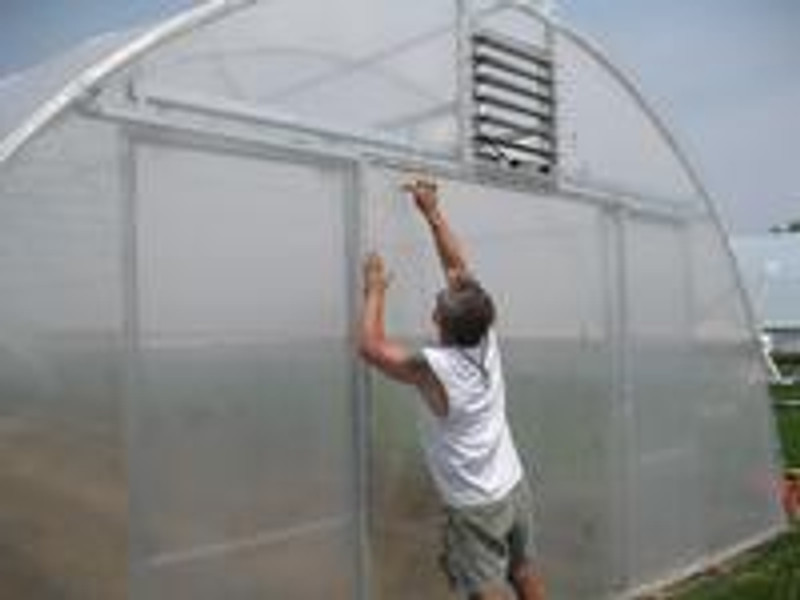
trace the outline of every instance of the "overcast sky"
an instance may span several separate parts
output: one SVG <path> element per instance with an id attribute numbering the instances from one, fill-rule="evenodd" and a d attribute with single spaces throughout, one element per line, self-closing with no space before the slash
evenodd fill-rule
<path id="1" fill-rule="evenodd" d="M 635 77 L 644 93 L 667 120 L 701 172 L 712 193 L 716 197 L 726 224 L 736 232 L 766 231 L 770 225 L 800 217 L 800 0 L 561 0 L 557 2 L 562 19 L 601 44 L 614 61 Z M 192 4 L 192 0 L 0 0 L 0 77 L 30 65 L 85 38 L 113 29 L 126 27 L 170 14 Z"/>

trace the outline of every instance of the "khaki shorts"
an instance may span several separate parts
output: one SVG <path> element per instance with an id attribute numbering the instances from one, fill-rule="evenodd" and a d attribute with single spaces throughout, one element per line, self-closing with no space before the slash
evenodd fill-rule
<path id="1" fill-rule="evenodd" d="M 502 500 L 490 504 L 465 507 L 445 507 L 446 521 L 444 532 L 444 551 L 442 557 L 442 565 L 453 587 L 458 591 L 467 595 L 476 593 L 490 584 L 504 584 L 509 581 L 511 567 L 526 562 L 534 562 L 536 556 L 534 544 L 533 506 L 530 489 L 524 479 Z"/>

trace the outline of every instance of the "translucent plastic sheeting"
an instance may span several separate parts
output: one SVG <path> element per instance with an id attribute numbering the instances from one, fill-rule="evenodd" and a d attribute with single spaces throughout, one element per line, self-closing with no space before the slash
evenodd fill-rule
<path id="1" fill-rule="evenodd" d="M 435 150 L 455 152 L 456 47 L 455 24 L 455 2 L 444 0 L 420 3 L 401 3 L 391 0 L 340 0 L 321 16 L 319 3 L 307 0 L 284 0 L 258 3 L 176 41 L 146 60 L 136 79 L 140 89 L 198 95 L 208 100 L 234 100 L 279 114 L 337 127 L 374 131 L 405 141 L 415 142 Z"/>
<path id="2" fill-rule="evenodd" d="M 629 419 L 630 508 L 629 567 L 633 585 L 656 579 L 658 575 L 689 565 L 701 555 L 703 535 L 698 476 L 699 458 L 698 416 L 695 385 L 691 374 L 693 364 L 688 256 L 685 251 L 687 242 L 683 229 L 662 224 L 632 220 L 625 223 L 626 288 L 625 293 L 628 340 L 628 400 L 631 404 Z"/>
<path id="3" fill-rule="evenodd" d="M 710 219 L 694 221 L 689 228 L 688 235 L 690 254 L 690 264 L 694 339 L 704 347 L 711 348 L 726 344 L 736 345 L 744 343 L 754 348 L 758 343 L 749 333 L 749 317 L 741 280 L 737 275 L 732 258 L 718 229 Z"/>
<path id="4" fill-rule="evenodd" d="M 614 75 L 612 71 L 570 38 L 561 33 L 556 38 L 558 85 L 558 120 L 561 166 L 565 174 L 585 183 L 607 185 L 676 202 L 687 202 L 702 206 L 702 199 L 663 134 L 657 128 L 632 93 Z"/>
<path id="5" fill-rule="evenodd" d="M 677 573 L 748 541 L 753 541 L 778 526 L 782 519 L 774 490 L 775 447 L 765 371 L 752 336 L 738 281 L 718 232 L 709 223 L 699 222 L 679 228 L 633 220 L 625 224 L 626 290 L 629 336 L 628 369 L 630 499 L 629 578 L 634 587 Z"/>
<path id="6" fill-rule="evenodd" d="M 692 292 L 694 300 L 694 326 L 693 337 L 697 350 L 697 359 L 693 371 L 700 391 L 697 395 L 700 427 L 702 493 L 706 512 L 704 519 L 706 547 L 709 552 L 717 552 L 774 527 L 783 521 L 773 478 L 779 463 L 779 452 L 770 401 L 767 394 L 767 375 L 761 361 L 759 343 L 750 333 L 749 316 L 739 281 L 724 243 L 712 223 L 698 222 L 691 227 L 689 239 L 691 252 Z"/>
<path id="7" fill-rule="evenodd" d="M 4 597 L 43 600 L 59 597 L 68 600 L 123 598 L 127 587 L 127 478 L 124 448 L 124 361 L 121 258 L 121 215 L 116 138 L 112 129 L 72 117 L 44 132 L 27 148 L 24 159 L 0 166 L 0 469 L 0 588 Z"/>
<path id="8" fill-rule="evenodd" d="M 232 598 L 238 600 L 270 598 L 292 600 L 308 600 L 320 598 L 348 599 L 356 598 L 351 570 L 342 568 L 342 563 L 348 556 L 341 556 L 342 550 L 349 547 L 352 541 L 349 532 L 322 531 L 309 533 L 300 538 L 286 540 L 277 545 L 252 546 L 239 549 L 235 552 L 224 553 L 215 560 L 192 560 L 178 563 L 152 571 L 136 592 L 135 598 L 190 598 L 200 600 L 218 600 Z"/>
<path id="9" fill-rule="evenodd" d="M 335 597 L 352 597 L 355 587 L 355 450 L 351 380 L 353 355 L 348 343 L 343 176 L 334 171 L 200 149 L 137 143 L 135 152 L 140 334 L 140 362 L 132 418 L 132 523 L 134 588 L 136 598 L 310 598 L 323 588 Z"/>
<path id="10" fill-rule="evenodd" d="M 604 221 L 595 209 L 566 203 L 561 200 L 444 181 L 441 193 L 445 211 L 464 241 L 476 273 L 496 297 L 508 383 L 512 427 L 533 484 L 539 513 L 538 543 L 549 588 L 556 597 L 599 597 L 619 583 L 620 533 L 618 508 L 621 498 L 620 447 L 611 390 L 612 357 L 607 317 L 607 241 Z M 427 477 L 416 442 L 415 412 L 424 408 L 415 393 L 375 376 L 372 383 L 373 439 L 373 501 L 375 579 L 380 598 L 407 598 L 409 584 L 417 597 L 434 597 L 444 577 L 435 569 L 441 529 L 438 500 Z M 395 276 L 388 301 L 388 330 L 417 346 L 430 342 L 434 330 L 430 318 L 434 294 L 443 285 L 429 235 L 408 199 L 398 191 L 405 176 L 394 172 L 371 172 L 365 226 L 368 244 L 382 252 Z"/>

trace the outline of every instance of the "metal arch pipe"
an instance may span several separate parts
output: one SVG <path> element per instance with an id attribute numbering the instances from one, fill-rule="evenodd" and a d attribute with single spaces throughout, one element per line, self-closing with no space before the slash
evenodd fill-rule
<path id="1" fill-rule="evenodd" d="M 72 105 L 94 89 L 105 80 L 131 64 L 139 58 L 158 47 L 205 24 L 219 19 L 228 14 L 253 4 L 261 0 L 209 0 L 208 2 L 179 14 L 144 33 L 107 57 L 84 71 L 67 84 L 49 101 L 43 105 L 18 127 L 0 141 L 0 166 L 7 162 L 41 131 L 55 120 Z"/>

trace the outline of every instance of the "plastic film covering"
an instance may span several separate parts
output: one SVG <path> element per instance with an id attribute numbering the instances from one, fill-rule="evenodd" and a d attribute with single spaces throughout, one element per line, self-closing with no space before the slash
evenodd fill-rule
<path id="1" fill-rule="evenodd" d="M 784 521 L 773 482 L 779 464 L 779 450 L 767 387 L 767 373 L 762 361 L 760 343 L 752 336 L 746 299 L 730 255 L 713 223 L 700 221 L 691 226 L 689 240 L 694 319 L 692 337 L 697 349 L 697 358 L 693 371 L 696 376 L 698 388 L 699 438 L 701 446 L 701 489 L 705 513 L 703 519 L 707 552 L 715 553 L 776 527 Z"/>
<path id="2" fill-rule="evenodd" d="M 140 352 L 135 403 L 131 410 L 133 591 L 136 598 L 278 598 L 353 597 L 355 588 L 355 468 L 351 379 L 353 355 L 349 349 L 342 174 L 322 167 L 296 165 L 204 149 L 136 142 L 136 177 Z"/>
<path id="3" fill-rule="evenodd" d="M 602 596 L 620 585 L 622 550 L 620 545 L 621 449 L 612 398 L 612 349 L 607 307 L 608 242 L 605 222 L 595 209 L 531 194 L 515 193 L 449 181 L 442 184 L 443 207 L 464 240 L 476 272 L 495 296 L 508 383 L 512 427 L 534 488 L 539 515 L 538 541 L 549 588 L 555 597 L 582 598 Z M 379 598 L 437 597 L 445 578 L 435 567 L 440 546 L 440 508 L 417 446 L 415 422 L 417 410 L 426 410 L 414 393 L 376 376 L 372 382 L 373 438 L 373 469 L 372 497 L 375 580 Z M 443 284 L 428 232 L 406 197 L 399 193 L 402 174 L 374 170 L 369 178 L 370 200 L 365 233 L 370 245 L 383 252 L 394 275 L 387 315 L 388 329 L 418 346 L 432 341 L 433 327 L 430 317 L 434 295 Z"/>
<path id="4" fill-rule="evenodd" d="M 321 18 L 319 2 L 305 0 L 261 2 L 168 45 L 144 63 L 136 82 L 144 94 L 178 92 L 208 102 L 231 100 L 287 118 L 302 118 L 312 123 L 373 132 L 441 152 L 455 152 L 456 132 L 455 118 L 456 76 L 455 2 L 444 0 L 401 4 L 392 0 L 337 0 L 334 10 L 326 10 Z"/>
<path id="5" fill-rule="evenodd" d="M 611 70 L 572 38 L 560 32 L 556 38 L 557 57 L 558 121 L 561 167 L 565 175 L 584 183 L 608 186 L 674 202 L 702 205 L 702 199 L 667 141 L 630 90 L 624 86 Z"/>
<path id="6" fill-rule="evenodd" d="M 13 164 L 0 165 L 0 413 L 0 585 L 3 597 L 42 600 L 57 598 L 69 600 L 125 598 L 127 586 L 127 478 L 124 447 L 124 347 L 122 335 L 121 215 L 116 138 L 110 128 L 73 118 L 66 119 L 40 135 Z"/>
<path id="7" fill-rule="evenodd" d="M 780 526 L 782 519 L 775 492 L 776 452 L 765 370 L 746 313 L 743 296 L 731 259 L 718 232 L 707 219 L 676 226 L 632 220 L 625 225 L 627 327 L 629 340 L 626 401 L 629 405 L 629 580 L 633 588 L 686 570 L 742 544 L 752 543 Z"/>
<path id="8" fill-rule="evenodd" d="M 630 576 L 634 585 L 657 579 L 659 575 L 689 565 L 701 555 L 703 544 L 702 514 L 699 493 L 699 443 L 696 392 L 691 375 L 693 365 L 688 258 L 685 252 L 686 241 L 682 227 L 629 219 L 624 226 L 626 281 L 625 296 L 628 344 L 627 398 L 629 402 L 629 464 Z"/>

